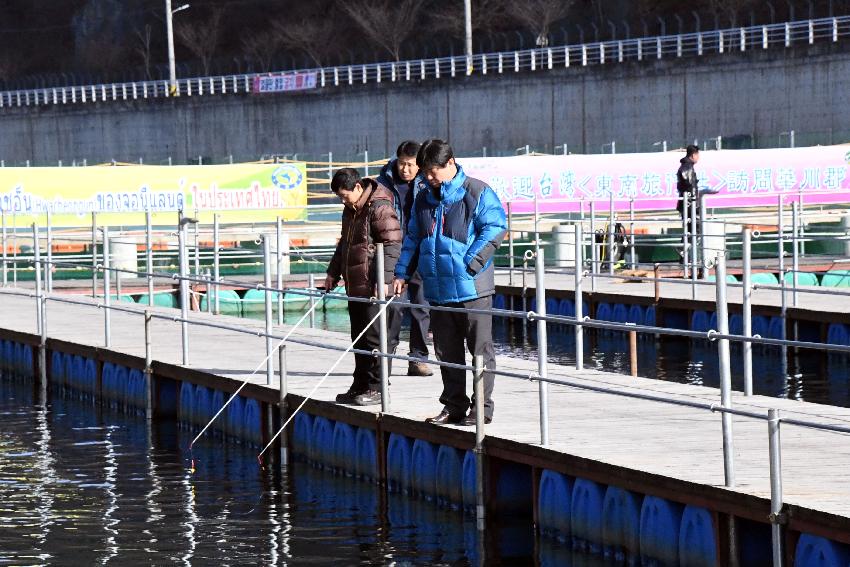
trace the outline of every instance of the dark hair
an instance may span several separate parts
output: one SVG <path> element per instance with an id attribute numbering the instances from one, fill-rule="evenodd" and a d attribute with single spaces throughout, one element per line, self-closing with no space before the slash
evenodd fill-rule
<path id="1" fill-rule="evenodd" d="M 454 158 L 453 150 L 448 143 L 440 139 L 429 139 L 423 143 L 419 149 L 416 159 L 418 167 L 425 170 L 437 167 L 443 168 L 447 165 L 448 161 Z"/>
<path id="2" fill-rule="evenodd" d="M 406 140 L 399 145 L 396 152 L 396 156 L 399 158 L 404 157 L 409 157 L 416 158 L 421 145 L 417 142 L 412 140 Z"/>
<path id="3" fill-rule="evenodd" d="M 338 193 L 341 188 L 349 191 L 353 189 L 357 183 L 361 181 L 360 175 L 356 169 L 346 167 L 348 168 L 341 168 L 335 172 L 331 182 L 331 188 L 334 193 Z"/>
<path id="4" fill-rule="evenodd" d="M 699 153 L 700 149 L 698 145 L 693 144 L 689 145 L 688 145 L 686 149 L 686 154 L 688 158 L 696 153 Z"/>

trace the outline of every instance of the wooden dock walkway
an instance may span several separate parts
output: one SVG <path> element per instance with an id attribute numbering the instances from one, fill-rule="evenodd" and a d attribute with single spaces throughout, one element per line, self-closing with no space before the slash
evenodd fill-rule
<path id="1" fill-rule="evenodd" d="M 763 522 L 769 496 L 768 433 L 766 421 L 734 417 L 735 488 L 724 488 L 720 415 L 712 412 L 550 384 L 550 447 L 539 448 L 538 383 L 498 376 L 495 392 L 495 419 L 486 429 L 489 443 L 515 453 L 519 461 L 545 465 L 546 460 L 592 472 L 608 466 L 626 487 L 655 485 L 657 491 L 690 491 L 690 497 L 751 510 L 749 514 Z M 786 425 L 782 426 L 782 458 L 785 502 L 792 506 L 799 530 L 808 525 L 829 526 L 833 538 L 850 542 L 850 440 L 848 435 Z M 265 385 L 265 338 L 207 327 L 190 326 L 190 369 L 224 379 L 249 380 L 254 384 Z M 410 421 L 411 427 L 444 435 L 472 436 L 472 428 L 440 427 L 421 423 L 424 418 L 439 412 L 440 373 L 429 378 L 392 375 L 390 416 Z M 613 374 L 589 369 L 579 372 L 572 368 L 550 364 L 548 376 L 584 384 L 719 405 L 718 389 Z M 89 307 L 48 301 L 47 322 L 49 340 L 71 342 L 91 348 L 103 347 L 103 313 L 90 298 L 77 298 L 92 303 Z M 734 407 L 767 414 L 767 408 L 778 408 L 782 416 L 850 427 L 850 409 L 760 396 L 745 397 L 736 391 Z M 339 356 L 340 351 L 290 344 L 287 348 L 289 393 L 305 396 Z M 9 336 L 10 332 L 36 334 L 35 300 L 0 289 L 0 335 Z M 112 316 L 112 352 L 144 358 L 143 316 L 115 311 Z M 181 360 L 180 324 L 155 318 L 152 327 L 154 361 L 178 366 Z M 315 400 L 328 402 L 349 386 L 354 357 L 350 354 L 315 394 Z M 342 348 L 349 344 L 346 334 L 303 328 L 295 336 Z M 498 368 L 530 375 L 537 370 L 536 362 L 501 356 L 497 359 Z M 216 321 L 262 331 L 262 322 L 192 312 L 192 318 Z M 630 294 L 652 292 L 651 284 L 600 284 L 628 289 Z M 345 410 L 365 414 L 376 413 L 381 406 Z M 175 310 L 154 308 L 159 313 L 177 315 Z M 674 293 L 688 295 L 690 289 L 682 287 Z M 275 327 L 275 332 L 283 334 L 289 327 Z M 406 345 L 400 345 L 399 353 L 407 353 Z M 277 384 L 268 387 L 277 393 Z"/>

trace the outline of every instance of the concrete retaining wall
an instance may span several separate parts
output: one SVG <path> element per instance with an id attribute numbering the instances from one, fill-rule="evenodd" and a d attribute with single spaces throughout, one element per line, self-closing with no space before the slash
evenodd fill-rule
<path id="1" fill-rule="evenodd" d="M 55 164 L 56 160 L 127 161 L 164 162 L 170 155 L 177 164 L 202 156 L 220 161 L 232 154 L 236 160 L 256 159 L 263 154 L 293 154 L 316 159 L 331 150 L 336 158 L 349 158 L 368 149 L 372 158 L 390 154 L 402 138 L 447 137 L 461 154 L 512 154 L 517 147 L 527 144 L 542 151 L 567 142 L 572 152 L 599 152 L 602 145 L 616 139 L 618 151 L 651 150 L 653 141 L 669 140 L 671 145 L 695 138 L 749 136 L 760 139 L 793 129 L 800 133 L 819 132 L 822 143 L 839 143 L 850 130 L 850 52 L 841 44 L 723 54 L 694 59 L 670 59 L 557 70 L 404 83 L 386 83 L 322 89 L 303 94 L 213 96 L 115 103 L 109 102 L 0 111 L 0 158 L 9 164 L 32 160 L 34 164 Z"/>

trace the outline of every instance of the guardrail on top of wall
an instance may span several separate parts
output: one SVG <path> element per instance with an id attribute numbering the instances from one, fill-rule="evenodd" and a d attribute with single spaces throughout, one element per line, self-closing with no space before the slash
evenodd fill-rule
<path id="1" fill-rule="evenodd" d="M 775 24 L 621 40 L 613 40 L 494 53 L 474 54 L 469 62 L 465 55 L 428 59 L 352 65 L 287 71 L 281 74 L 310 73 L 316 75 L 316 88 L 373 83 L 411 81 L 473 75 L 502 74 L 617 63 L 758 50 L 819 42 L 837 42 L 839 38 L 850 35 L 850 15 Z M 172 93 L 167 80 L 144 81 L 30 89 L 0 92 L 0 108 L 72 104 L 192 96 L 246 94 L 253 92 L 254 79 L 270 75 L 256 73 L 180 79 Z"/>

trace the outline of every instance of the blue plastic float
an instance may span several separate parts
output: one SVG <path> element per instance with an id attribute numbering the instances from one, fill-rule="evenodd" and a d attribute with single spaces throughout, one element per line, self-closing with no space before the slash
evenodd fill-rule
<path id="1" fill-rule="evenodd" d="M 410 468 L 412 449 L 412 444 L 411 440 L 403 435 L 392 433 L 389 438 L 387 452 L 387 483 L 390 490 L 408 493 L 410 487 L 409 482 L 408 472 Z"/>
<path id="2" fill-rule="evenodd" d="M 827 342 L 836 345 L 848 345 L 850 342 L 850 333 L 848 333 L 848 326 L 840 323 L 833 323 L 829 325 L 827 335 Z"/>
<path id="3" fill-rule="evenodd" d="M 549 470 L 544 470 L 540 478 L 538 492 L 538 524 L 543 534 L 557 538 L 562 541 L 567 541 L 571 534 L 570 517 L 572 494 L 573 487 L 572 482 L 568 477 L 557 472 Z"/>
<path id="4" fill-rule="evenodd" d="M 243 412 L 243 439 L 249 444 L 258 447 L 262 445 L 262 413 L 261 406 L 258 400 L 250 398 L 245 401 Z"/>
<path id="5" fill-rule="evenodd" d="M 436 465 L 437 449 L 435 445 L 420 439 L 418 439 L 413 442 L 411 457 L 410 472 L 409 476 L 410 480 L 410 486 L 413 494 L 423 496 L 427 499 L 432 499 L 436 493 Z"/>
<path id="6" fill-rule="evenodd" d="M 314 465 L 320 468 L 326 466 L 330 462 L 333 441 L 334 421 L 320 416 L 315 416 L 313 424 L 313 449 L 311 457 Z"/>
<path id="7" fill-rule="evenodd" d="M 357 429 L 355 440 L 355 474 L 364 479 L 373 481 L 377 480 L 377 457 L 376 432 L 370 429 L 361 427 Z"/>
<path id="8" fill-rule="evenodd" d="M 795 556 L 794 567 L 847 567 L 850 563 L 850 547 L 827 539 L 809 534 L 802 533 L 798 541 Z"/>
<path id="9" fill-rule="evenodd" d="M 602 509 L 602 539 L 603 555 L 606 559 L 615 561 L 620 564 L 636 562 L 639 557 L 640 545 L 640 514 L 643 496 L 614 486 L 608 486 L 604 497 Z"/>
<path id="10" fill-rule="evenodd" d="M 194 384 L 185 381 L 180 383 L 180 395 L 178 409 L 178 418 L 185 428 L 191 426 L 194 407 L 195 393 L 195 388 Z"/>
<path id="11" fill-rule="evenodd" d="M 348 424 L 337 420 L 334 427 L 332 443 L 332 459 L 330 464 L 337 470 L 349 476 L 354 474 L 354 465 L 356 464 L 355 453 L 355 428 Z"/>
<path id="12" fill-rule="evenodd" d="M 292 434 L 292 450 L 294 454 L 300 455 L 306 458 L 312 453 L 312 442 L 313 416 L 303 411 L 297 413 L 294 418 Z"/>
<path id="13" fill-rule="evenodd" d="M 463 499 L 462 488 L 463 464 L 463 453 L 454 447 L 443 445 L 437 450 L 436 465 L 436 495 L 439 504 L 456 508 L 461 507 Z"/>
<path id="14" fill-rule="evenodd" d="M 711 513 L 703 508 L 689 505 L 684 508 L 679 535 L 679 564 L 687 567 L 714 567 L 718 564 L 717 547 L 713 522 Z"/>
<path id="15" fill-rule="evenodd" d="M 679 535 L 683 511 L 683 505 L 652 496 L 645 496 L 641 510 L 640 523 L 640 550 L 642 560 L 646 563 L 656 562 L 661 565 L 679 565 Z"/>
<path id="16" fill-rule="evenodd" d="M 591 553 L 600 553 L 602 549 L 602 523 L 603 503 L 605 492 L 605 487 L 597 483 L 584 479 L 575 479 L 573 488 L 571 504 L 571 524 L 573 548 Z"/>
<path id="17" fill-rule="evenodd" d="M 476 505 L 476 464 L 475 455 L 471 450 L 467 450 L 464 455 L 462 467 L 462 478 L 463 508 L 466 513 L 473 513 Z"/>
<path id="18" fill-rule="evenodd" d="M 691 330 L 698 332 L 707 332 L 710 328 L 710 316 L 706 311 L 698 310 L 699 311 L 694 311 L 691 317 Z"/>

